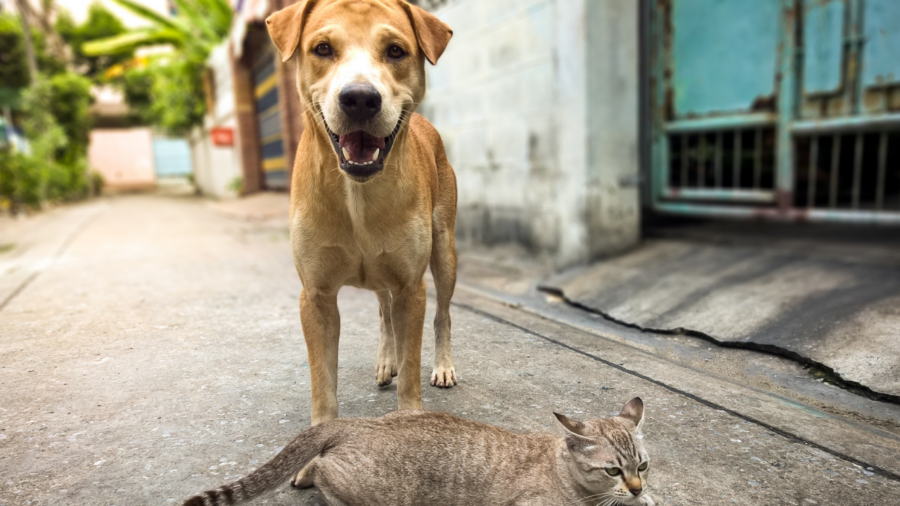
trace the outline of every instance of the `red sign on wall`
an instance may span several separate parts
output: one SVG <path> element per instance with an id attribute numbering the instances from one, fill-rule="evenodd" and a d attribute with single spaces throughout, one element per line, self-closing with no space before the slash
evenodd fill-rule
<path id="1" fill-rule="evenodd" d="M 215 146 L 234 146 L 234 132 L 233 128 L 227 127 L 216 127 L 211 130 L 211 135 L 212 141 Z"/>

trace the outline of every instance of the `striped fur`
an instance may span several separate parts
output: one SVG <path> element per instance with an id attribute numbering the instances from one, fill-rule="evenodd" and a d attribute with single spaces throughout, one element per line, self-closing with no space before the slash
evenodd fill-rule
<path id="1" fill-rule="evenodd" d="M 542 434 L 514 434 L 496 427 L 467 420 L 441 412 L 397 411 L 378 418 L 336 419 L 304 431 L 270 461 L 243 479 L 189 499 L 183 506 L 214 506 L 238 504 L 249 500 L 274 487 L 317 457 L 309 475 L 327 504 L 346 506 L 510 506 L 522 504 L 537 506 L 555 506 L 567 504 L 616 504 L 620 506 L 652 506 L 653 502 L 645 492 L 647 454 L 638 435 L 643 409 L 639 398 L 627 403 L 618 417 L 579 422 L 557 414 L 558 419 L 568 431 L 565 437 Z"/>
<path id="2" fill-rule="evenodd" d="M 183 506 L 219 506 L 239 504 L 250 500 L 276 486 L 328 448 L 330 440 L 338 431 L 334 423 L 308 428 L 299 435 L 271 460 L 245 477 L 214 490 L 207 491 L 190 498 L 185 502 Z"/>

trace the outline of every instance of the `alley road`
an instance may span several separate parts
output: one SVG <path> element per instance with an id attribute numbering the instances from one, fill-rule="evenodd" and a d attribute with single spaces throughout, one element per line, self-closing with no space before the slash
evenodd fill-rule
<path id="1" fill-rule="evenodd" d="M 0 241 L 14 244 L 0 255 L 0 505 L 177 505 L 189 495 L 240 477 L 267 460 L 309 423 L 309 372 L 297 308 L 300 285 L 293 267 L 285 220 L 249 221 L 222 214 L 200 199 L 151 196 L 123 196 L 55 210 L 26 226 L 7 227 Z M 453 352 L 461 384 L 444 391 L 427 386 L 433 349 L 433 299 L 429 300 L 423 356 L 423 406 L 515 430 L 561 433 L 551 412 L 584 418 L 610 415 L 632 396 L 641 396 L 646 404 L 645 442 L 651 457 L 650 491 L 658 505 L 895 505 L 900 497 L 899 441 L 891 432 L 851 423 L 681 367 L 645 351 L 550 321 L 460 287 L 453 308 Z M 395 386 L 380 390 L 375 384 L 375 355 L 379 334 L 377 301 L 372 293 L 345 287 L 339 297 L 342 325 L 338 394 L 342 417 L 377 416 L 396 407 Z M 316 491 L 295 491 L 285 484 L 256 502 L 273 505 L 320 505 Z"/>

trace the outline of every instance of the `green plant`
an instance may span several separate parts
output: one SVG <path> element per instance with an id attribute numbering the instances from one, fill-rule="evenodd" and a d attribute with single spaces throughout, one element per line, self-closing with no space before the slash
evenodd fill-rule
<path id="1" fill-rule="evenodd" d="M 0 18 L 0 88 L 22 88 L 30 85 L 30 80 L 22 28 L 18 16 L 10 13 L 1 13 Z M 35 29 L 31 29 L 39 71 L 45 74 L 52 75 L 65 71 L 65 64 L 47 53 L 43 34 Z"/>
<path id="2" fill-rule="evenodd" d="M 103 80 L 103 74 L 109 68 L 127 61 L 133 57 L 133 50 L 127 50 L 113 54 L 107 54 L 96 56 L 85 54 L 83 48 L 84 42 L 117 36 L 124 33 L 128 30 L 115 15 L 98 2 L 94 2 L 90 5 L 87 18 L 81 25 L 76 25 L 70 14 L 66 11 L 59 12 L 54 28 L 71 49 L 72 53 L 73 63 L 80 73 L 97 80 Z"/>
<path id="3" fill-rule="evenodd" d="M 22 91 L 22 126 L 30 143 L 31 154 L 2 152 L 0 163 L 0 196 L 6 199 L 14 210 L 24 207 L 38 207 L 45 201 L 70 200 L 86 196 L 89 188 L 87 162 L 85 156 L 89 123 L 87 119 L 87 107 L 90 103 L 89 84 L 84 77 L 70 74 L 57 74 L 51 78 L 39 77 L 34 84 Z"/>
<path id="4" fill-rule="evenodd" d="M 105 180 L 103 176 L 99 171 L 91 170 L 89 174 L 90 191 L 91 195 L 96 196 L 100 195 L 105 184 Z"/>
<path id="5" fill-rule="evenodd" d="M 67 141 L 65 145 L 57 153 L 56 159 L 64 163 L 71 164 L 86 156 L 92 122 L 89 109 L 93 99 L 91 95 L 91 81 L 87 78 L 71 72 L 56 74 L 49 79 L 50 95 L 47 105 L 51 114 L 62 129 Z"/>
<path id="6" fill-rule="evenodd" d="M 228 182 L 226 188 L 230 191 L 240 194 L 243 192 L 243 182 L 242 177 L 238 176 Z"/>
<path id="7" fill-rule="evenodd" d="M 203 88 L 203 76 L 206 60 L 211 50 L 225 38 L 229 32 L 232 12 L 227 0 L 173 0 L 178 13 L 174 19 L 155 12 L 131 0 L 113 0 L 118 4 L 151 22 L 152 26 L 88 42 L 81 46 L 87 56 L 116 55 L 131 51 L 138 47 L 165 44 L 173 46 L 175 51 L 132 66 L 126 70 L 118 82 L 123 89 L 126 100 L 137 119 L 160 128 L 170 135 L 179 136 L 202 124 L 206 107 Z"/>
<path id="8" fill-rule="evenodd" d="M 114 36 L 91 41 L 83 46 L 84 53 L 89 56 L 110 55 L 131 51 L 138 47 L 171 44 L 182 55 L 193 61 L 204 61 L 212 49 L 226 37 L 230 29 L 232 13 L 228 0 L 173 0 L 178 13 L 176 17 L 172 18 L 156 12 L 132 0 L 113 0 L 118 4 L 150 22 L 153 26 L 133 30 Z"/>
<path id="9" fill-rule="evenodd" d="M 5 151 L 0 151 L 0 195 L 12 211 L 16 211 L 24 207 L 39 207 L 42 201 L 42 191 L 45 168 L 38 160 L 20 153 L 12 153 Z"/>

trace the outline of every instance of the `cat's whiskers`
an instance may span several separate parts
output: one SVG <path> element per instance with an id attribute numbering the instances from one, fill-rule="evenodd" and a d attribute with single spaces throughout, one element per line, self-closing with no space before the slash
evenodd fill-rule
<path id="1" fill-rule="evenodd" d="M 612 494 L 612 492 L 603 492 L 595 494 L 589 496 L 577 499 L 568 503 L 563 506 L 567 506 L 572 504 L 590 502 L 594 500 L 601 499 L 607 500 Z"/>

